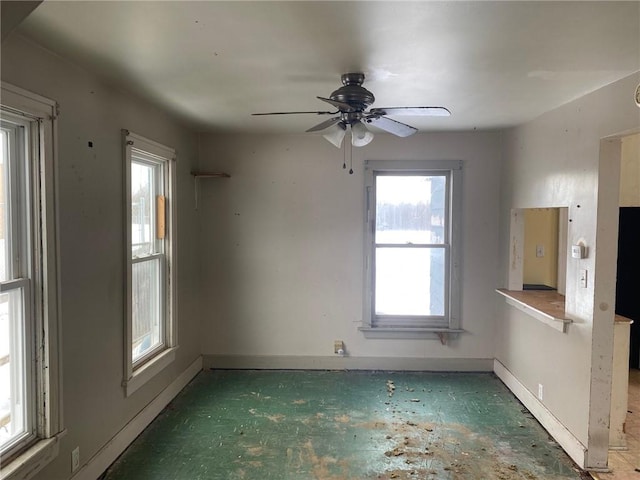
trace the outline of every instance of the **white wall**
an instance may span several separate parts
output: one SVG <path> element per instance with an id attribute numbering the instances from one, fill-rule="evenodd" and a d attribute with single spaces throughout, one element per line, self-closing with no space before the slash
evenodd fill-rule
<path id="1" fill-rule="evenodd" d="M 195 161 L 196 136 L 162 112 L 131 96 L 111 89 L 86 72 L 19 37 L 11 36 L 2 43 L 2 80 L 57 101 L 60 106 L 58 129 L 58 190 L 62 328 L 63 346 L 63 386 L 64 422 L 68 433 L 61 440 L 59 457 L 35 478 L 42 480 L 54 480 L 70 478 L 70 451 L 80 445 L 81 464 L 85 463 L 133 417 L 196 359 L 200 351 L 198 328 L 198 268 L 195 254 L 197 247 L 192 179 L 189 173 Z M 178 295 L 179 345 L 176 362 L 126 400 L 121 383 L 123 379 L 124 272 L 123 162 L 122 158 L 121 127 L 177 148 L 178 158 L 179 291 Z M 94 148 L 87 147 L 90 140 Z"/>
<path id="2" fill-rule="evenodd" d="M 254 136 L 201 135 L 200 142 L 200 169 L 228 171 L 233 178 L 201 180 L 199 205 L 200 231 L 204 247 L 201 256 L 203 268 L 203 298 L 202 353 L 226 357 L 209 359 L 212 365 L 392 368 L 492 368 L 494 328 L 493 288 L 497 285 L 500 133 L 475 133 L 419 134 L 404 140 L 380 133 L 367 148 L 354 149 L 354 176 L 342 169 L 343 153 L 322 138 L 314 135 Z M 363 308 L 363 160 L 445 159 L 464 160 L 463 213 L 463 280 L 462 325 L 466 332 L 446 346 L 433 339 L 412 340 L 366 339 L 359 330 Z M 344 340 L 350 358 L 333 360 L 333 339 Z"/>
<path id="3" fill-rule="evenodd" d="M 589 247 L 589 257 L 583 260 L 567 259 L 566 312 L 575 319 L 567 334 L 559 333 L 497 299 L 498 311 L 496 358 L 532 392 L 537 392 L 539 383 L 544 385 L 544 405 L 589 450 L 585 463 L 592 467 L 606 466 L 613 318 L 617 222 L 618 179 L 611 179 L 619 173 L 619 163 L 600 164 L 600 138 L 640 127 L 640 110 L 634 105 L 632 93 L 640 80 L 639 75 L 634 75 L 599 90 L 550 112 L 531 122 L 506 131 L 503 154 L 504 163 L 502 184 L 500 252 L 503 285 L 507 285 L 510 210 L 514 208 L 555 207 L 569 207 L 568 244 L 574 244 L 581 240 Z M 587 289 L 578 286 L 578 269 L 588 269 L 590 279 Z M 598 255 L 607 261 L 599 265 L 597 261 Z M 613 221 L 605 223 L 607 217 Z"/>
<path id="4" fill-rule="evenodd" d="M 625 136 L 621 141 L 621 156 L 620 195 L 619 205 L 622 207 L 636 207 L 640 206 L 640 134 Z"/>

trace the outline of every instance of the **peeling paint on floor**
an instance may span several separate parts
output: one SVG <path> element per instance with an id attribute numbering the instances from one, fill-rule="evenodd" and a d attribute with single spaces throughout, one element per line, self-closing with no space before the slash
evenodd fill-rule
<path id="1" fill-rule="evenodd" d="M 506 480 L 580 480 L 581 472 L 527 411 L 493 374 L 290 371 L 204 371 L 192 381 L 113 465 L 107 473 L 106 480 L 283 479 L 344 480 L 430 479 L 439 480 L 487 479 Z"/>

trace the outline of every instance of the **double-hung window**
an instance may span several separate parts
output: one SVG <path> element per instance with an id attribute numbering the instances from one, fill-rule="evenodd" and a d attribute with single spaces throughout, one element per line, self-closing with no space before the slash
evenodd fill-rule
<path id="1" fill-rule="evenodd" d="M 368 161 L 365 168 L 366 184 L 365 284 L 366 288 L 363 331 L 368 335 L 377 336 L 388 334 L 397 337 L 398 333 L 411 336 L 443 332 L 454 333 L 460 331 L 459 298 L 459 272 L 460 263 L 459 234 L 461 162 L 433 161 L 414 162 Z"/>
<path id="2" fill-rule="evenodd" d="M 0 112 L 0 465 L 2 478 L 28 478 L 33 475 L 57 454 L 57 436 L 62 430 L 60 387 L 59 338 L 56 263 L 54 149 L 53 144 L 55 125 L 56 105 L 53 101 L 3 83 Z"/>
<path id="3" fill-rule="evenodd" d="M 127 322 L 125 386 L 129 395 L 174 359 L 176 344 L 175 287 L 175 196 L 174 192 L 175 162 L 175 150 L 139 136 L 125 130 L 125 162 L 127 199 L 126 203 L 127 213 Z"/>

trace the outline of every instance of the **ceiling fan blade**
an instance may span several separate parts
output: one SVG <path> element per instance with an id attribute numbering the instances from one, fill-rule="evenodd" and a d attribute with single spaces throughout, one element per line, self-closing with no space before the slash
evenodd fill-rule
<path id="1" fill-rule="evenodd" d="M 441 107 L 384 107 L 371 109 L 369 113 L 376 115 L 401 115 L 424 116 L 450 116 L 451 112 L 447 108 Z"/>
<path id="2" fill-rule="evenodd" d="M 335 117 L 320 123 L 314 126 L 305 131 L 308 132 L 313 132 L 323 130 L 330 127 L 335 124 L 339 122 L 341 119 L 340 117 Z"/>
<path id="3" fill-rule="evenodd" d="M 417 129 L 409 125 L 384 117 L 373 116 L 366 118 L 366 122 L 395 135 L 401 137 L 407 137 L 417 132 Z"/>
<path id="4" fill-rule="evenodd" d="M 328 98 L 320 97 L 318 96 L 317 98 L 330 104 L 336 107 L 341 111 L 348 112 L 352 112 L 356 110 L 350 105 L 346 103 L 333 100 Z"/>
<path id="5" fill-rule="evenodd" d="M 279 112 L 257 113 L 253 113 L 250 115 L 254 116 L 275 115 L 280 115 L 301 114 L 306 114 L 329 115 L 334 115 L 340 112 L 338 111 L 333 112 L 325 111 L 297 111 L 293 112 Z"/>

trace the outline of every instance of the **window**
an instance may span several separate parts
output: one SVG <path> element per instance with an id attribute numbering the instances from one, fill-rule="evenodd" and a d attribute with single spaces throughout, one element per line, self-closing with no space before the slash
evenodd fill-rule
<path id="1" fill-rule="evenodd" d="M 365 251 L 366 283 L 365 319 L 363 329 L 365 333 L 398 332 L 416 334 L 432 332 L 459 332 L 459 246 L 459 231 L 457 227 L 460 207 L 459 193 L 461 177 L 461 162 L 392 162 L 370 161 L 366 163 L 366 246 Z"/>
<path id="2" fill-rule="evenodd" d="M 33 400 L 34 378 L 30 365 L 34 346 L 31 341 L 35 327 L 32 314 L 30 287 L 34 276 L 29 268 L 32 241 L 27 227 L 29 219 L 30 189 L 27 158 L 29 154 L 27 140 L 30 128 L 28 121 L 5 114 L 1 123 L 0 150 L 0 277 L 0 360 L 0 390 L 3 394 L 0 400 L 0 441 L 3 449 L 8 449 L 14 444 L 20 444 L 22 439 L 28 440 L 33 433 L 34 415 L 30 412 L 35 404 Z"/>
<path id="3" fill-rule="evenodd" d="M 126 388 L 129 395 L 174 359 L 176 344 L 175 291 L 175 213 L 174 175 L 175 151 L 169 148 L 125 131 L 125 146 L 127 198 L 127 293 Z"/>
<path id="4" fill-rule="evenodd" d="M 57 454 L 57 435 L 62 431 L 61 413 L 57 292 L 53 141 L 56 106 L 54 102 L 3 83 L 0 113 L 0 461 L 2 478 L 30 478 Z"/>

